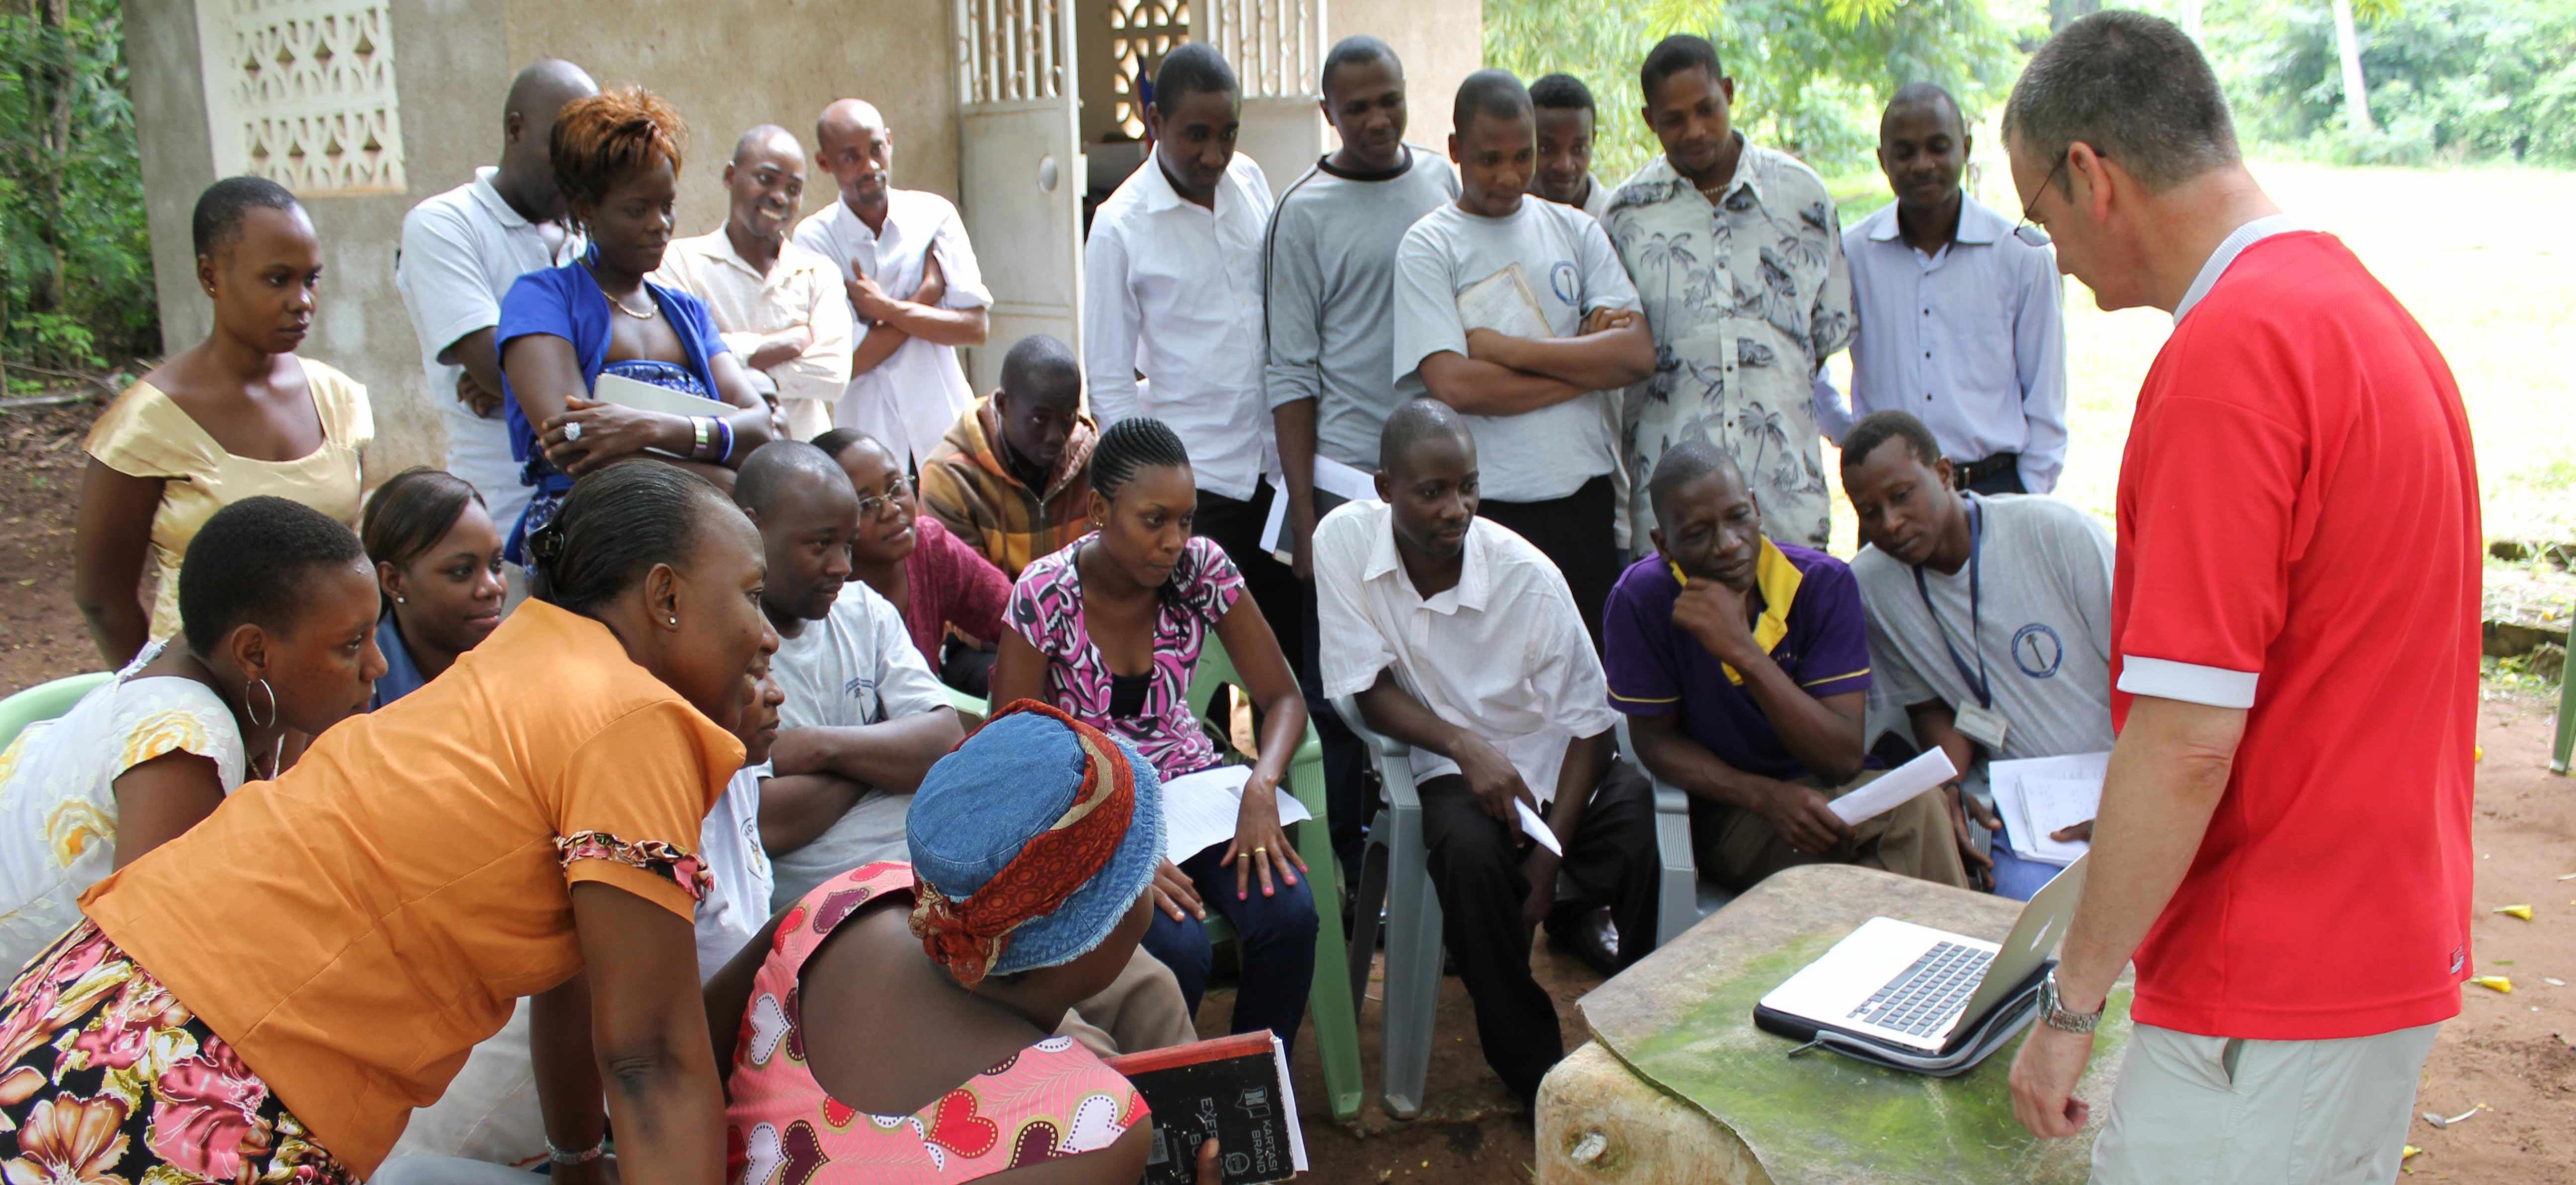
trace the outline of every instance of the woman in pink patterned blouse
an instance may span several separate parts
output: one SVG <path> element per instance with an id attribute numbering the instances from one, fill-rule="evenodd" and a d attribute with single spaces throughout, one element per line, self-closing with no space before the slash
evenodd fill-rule
<path id="1" fill-rule="evenodd" d="M 1292 1047 L 1312 978 L 1317 917 L 1303 867 L 1282 827 L 1308 816 L 1299 802 L 1277 792 L 1289 759 L 1307 731 L 1302 692 L 1257 605 L 1242 604 L 1244 585 L 1233 564 L 1214 542 L 1191 534 L 1197 496 L 1188 457 L 1176 434 L 1158 420 L 1136 417 L 1104 430 L 1089 467 L 1092 534 L 1028 566 L 1014 589 L 992 685 L 995 703 L 1035 697 L 1135 745 L 1162 776 L 1170 842 L 1154 878 L 1158 912 L 1143 945 L 1172 969 L 1194 1014 L 1213 962 L 1202 920 L 1211 906 L 1233 924 L 1245 955 L 1232 1032 L 1269 1029 Z M 1188 688 L 1211 632 L 1220 640 L 1263 714 L 1258 761 L 1233 765 L 1186 701 Z"/>

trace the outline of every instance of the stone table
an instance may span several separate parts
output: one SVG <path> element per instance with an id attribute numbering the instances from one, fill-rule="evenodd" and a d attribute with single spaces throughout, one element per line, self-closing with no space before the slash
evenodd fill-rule
<path id="1" fill-rule="evenodd" d="M 1777 873 L 1582 1000 L 1595 1039 L 1551 1071 L 1539 1093 L 1537 1122 L 1538 1180 L 1543 1183 L 1782 1185 L 1807 1182 L 2081 1183 L 2128 1035 L 2126 979 L 2115 991 L 2078 1097 L 2094 1104 L 2093 1125 L 2075 1139 L 2042 1142 L 2013 1120 L 2007 1078 L 2020 1036 L 1961 1077 L 1936 1079 L 1869 1066 L 1819 1050 L 1788 1059 L 1793 1042 L 1755 1029 L 1752 1012 L 1758 999 L 1872 916 L 1886 916 L 2000 943 L 2016 919 L 2021 903 L 1852 866 L 1815 865 Z"/>

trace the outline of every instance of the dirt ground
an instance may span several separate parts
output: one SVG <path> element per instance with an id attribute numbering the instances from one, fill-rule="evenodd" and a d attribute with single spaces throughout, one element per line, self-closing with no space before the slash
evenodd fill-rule
<path id="1" fill-rule="evenodd" d="M 2469 986 L 2460 1017 L 2445 1026 L 2424 1076 L 2418 1109 L 2451 1116 L 2485 1105 L 2473 1118 L 2443 1130 L 2417 1119 L 2408 1140 L 2424 1150 L 2407 1163 L 2411 1177 L 2492 1185 L 2576 1182 L 2576 987 L 2547 981 L 2576 981 L 2576 878 L 2576 843 L 2576 782 L 2545 772 L 2552 705 L 2531 696 L 2498 693 L 2481 708 L 2475 945 L 2479 974 L 2510 977 L 2511 995 Z M 1485 1067 L 1477 1045 L 1471 1008 L 1455 978 L 1444 982 L 1424 1115 L 1410 1122 L 1392 1120 L 1371 1099 L 1352 1127 L 1330 1121 L 1312 1040 L 1301 1040 L 1293 1063 L 1316 1181 L 1528 1181 L 1534 1174 L 1533 1129 Z M 74 517 L 82 461 L 79 444 L 96 405 L 0 412 L 0 665 L 0 693 L 99 665 L 70 598 Z M 1599 977 L 1542 944 L 1533 964 L 1556 999 L 1569 1049 L 1589 1038 L 1577 1001 Z M 1372 1093 L 1377 1085 L 1379 1011 L 1374 999 L 1362 1006 L 1362 1052 Z M 1202 1032 L 1222 1032 L 1233 1003 L 1230 989 L 1212 990 L 1200 1016 Z M 2529 905 L 2532 921 L 2488 912 L 2507 905 Z"/>

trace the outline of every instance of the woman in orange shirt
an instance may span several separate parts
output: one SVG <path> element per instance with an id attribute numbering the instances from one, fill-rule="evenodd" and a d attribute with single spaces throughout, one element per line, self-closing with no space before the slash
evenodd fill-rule
<path id="1" fill-rule="evenodd" d="M 764 554 L 752 525 L 711 484 L 671 466 L 637 460 L 583 479 L 534 545 L 543 559 L 531 601 L 439 678 L 398 702 L 329 729 L 281 779 L 230 798 L 201 824 L 93 887 L 82 899 L 86 919 L 27 966 L 0 1000 L 0 1131 L 13 1129 L 19 1157 L 50 1180 L 149 1180 L 170 1185 L 276 1178 L 317 1185 L 371 1176 L 416 1107 L 435 1102 L 474 1044 L 502 1027 L 516 999 L 588 979 L 596 1071 L 621 1134 L 626 1182 L 715 1181 L 722 1170 L 722 1100 L 699 990 L 691 915 L 706 878 L 694 848 L 702 819 L 744 756 L 735 733 L 754 691 L 753 669 L 777 644 L 759 609 Z M 559 1180 L 602 1180 L 595 1129 L 558 1151 Z"/>

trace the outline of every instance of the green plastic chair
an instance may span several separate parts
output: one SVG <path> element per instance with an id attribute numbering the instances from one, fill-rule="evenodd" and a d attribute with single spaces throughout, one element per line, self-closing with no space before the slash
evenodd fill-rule
<path id="1" fill-rule="evenodd" d="M 1341 885 L 1331 841 L 1322 747 L 1312 721 L 1290 762 L 1286 782 L 1292 794 L 1309 810 L 1311 819 L 1291 825 L 1317 911 L 1319 928 L 1309 1009 L 1334 1119 L 1347 1122 L 1359 1114 L 1364 1092 L 1357 1026 L 1357 1006 L 1340 915 Z M 1245 687 L 1222 645 L 1211 631 L 1197 665 L 1187 702 L 1205 705 L 1219 686 Z M 1233 931 L 1220 915 L 1211 912 L 1204 923 L 1212 943 L 1232 940 Z"/>
<path id="2" fill-rule="evenodd" d="M 941 684 L 953 709 L 959 713 L 965 724 L 970 729 L 980 724 L 989 714 L 989 705 L 986 699 L 952 687 Z"/>
<path id="3" fill-rule="evenodd" d="M 88 692 L 113 676 L 111 672 L 91 672 L 61 678 L 20 691 L 0 701 L 0 749 L 4 749 L 30 724 L 57 718 L 66 713 Z"/>
<path id="4" fill-rule="evenodd" d="M 2549 768 L 2552 772 L 2563 776 L 2569 774 L 2571 754 L 2576 752 L 2576 672 L 2562 671 L 2561 699 L 2557 710 L 2556 735 Z"/>

